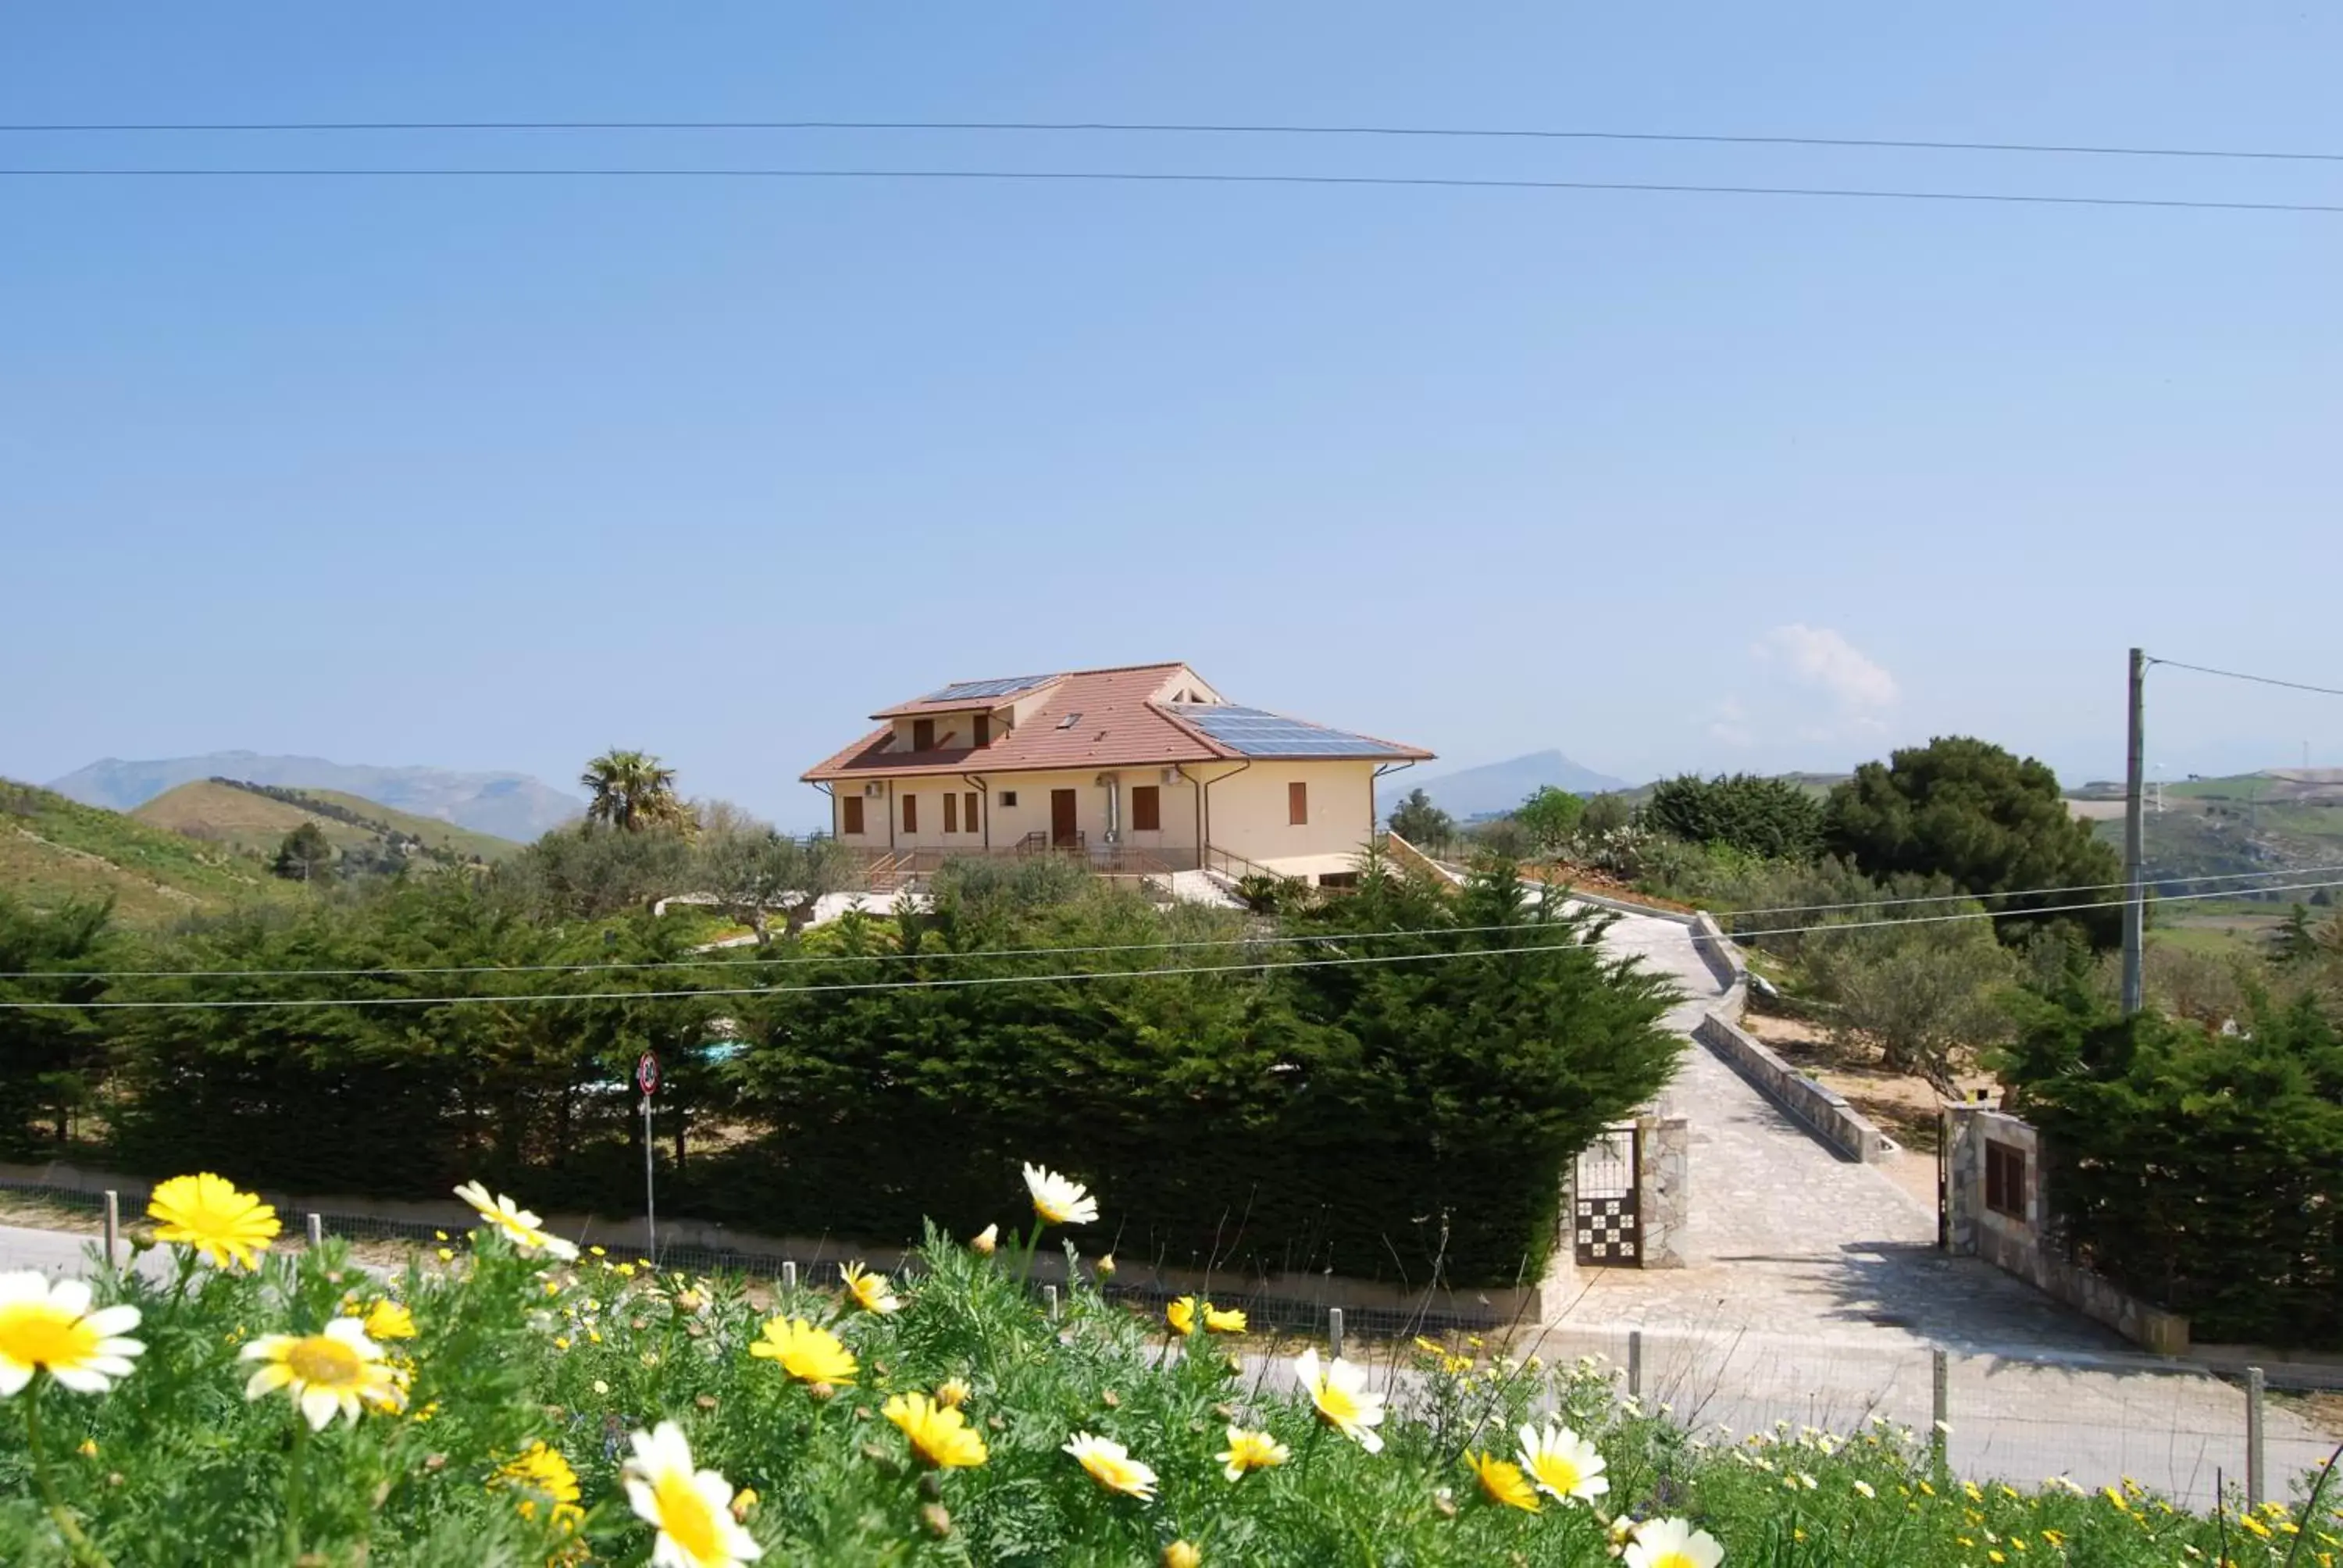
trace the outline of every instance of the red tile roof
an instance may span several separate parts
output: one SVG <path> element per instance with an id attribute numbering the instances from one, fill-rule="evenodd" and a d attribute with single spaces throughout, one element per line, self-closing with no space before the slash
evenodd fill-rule
<path id="1" fill-rule="evenodd" d="M 800 776 L 806 781 L 911 776 L 949 772 L 997 772 L 1150 766 L 1257 756 L 1221 743 L 1149 700 L 1185 666 L 1173 662 L 1065 673 L 1047 678 L 1048 699 L 1026 721 L 980 749 L 962 745 L 916 753 L 890 747 L 894 726 L 882 725 Z M 947 705 L 922 699 L 882 709 L 880 717 L 970 710 L 967 700 Z M 1427 759 L 1432 754 L 1406 747 L 1407 756 Z M 1030 696 L 1031 687 L 1014 696 Z"/>

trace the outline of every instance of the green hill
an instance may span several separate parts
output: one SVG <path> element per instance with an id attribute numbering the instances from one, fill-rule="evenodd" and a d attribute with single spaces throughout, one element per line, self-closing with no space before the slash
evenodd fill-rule
<path id="1" fill-rule="evenodd" d="M 347 864 L 387 869 L 414 862 L 445 865 L 493 862 L 519 849 L 518 844 L 429 818 L 417 816 L 340 791 L 299 789 L 216 779 L 180 784 L 129 813 L 136 819 L 197 839 L 263 856 L 273 855 L 287 833 L 306 823 L 314 823 Z"/>
<path id="2" fill-rule="evenodd" d="M 166 925 L 191 914 L 223 910 L 242 903 L 297 897 L 290 885 L 270 876 L 264 862 L 225 845 L 209 845 L 113 811 L 83 805 L 45 789 L 0 779 L 0 890 L 37 907 L 52 907 L 74 899 L 113 898 L 118 918 L 129 925 Z"/>

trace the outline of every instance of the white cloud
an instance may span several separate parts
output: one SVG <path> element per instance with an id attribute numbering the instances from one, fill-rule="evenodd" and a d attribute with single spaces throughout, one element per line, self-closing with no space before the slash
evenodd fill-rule
<path id="1" fill-rule="evenodd" d="M 1715 711 L 1707 727 L 1707 734 L 1713 739 L 1729 746 L 1745 747 L 1753 743 L 1755 735 L 1748 724 L 1748 716 L 1737 697 L 1728 697 Z"/>
<path id="2" fill-rule="evenodd" d="M 1795 623 L 1772 628 L 1752 649 L 1758 658 L 1780 657 L 1801 683 L 1829 693 L 1849 715 L 1865 719 L 1898 701 L 1898 686 L 1889 671 L 1857 648 L 1836 630 Z"/>

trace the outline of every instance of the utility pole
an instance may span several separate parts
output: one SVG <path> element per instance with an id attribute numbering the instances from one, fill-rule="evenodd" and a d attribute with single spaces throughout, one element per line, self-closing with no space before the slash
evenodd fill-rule
<path id="1" fill-rule="evenodd" d="M 2126 1016 L 2138 1013 L 2143 1004 L 2144 912 L 2144 683 L 2147 660 L 2141 648 L 2129 649 L 2125 858 L 2126 902 L 2124 908 L 2122 1004 Z"/>

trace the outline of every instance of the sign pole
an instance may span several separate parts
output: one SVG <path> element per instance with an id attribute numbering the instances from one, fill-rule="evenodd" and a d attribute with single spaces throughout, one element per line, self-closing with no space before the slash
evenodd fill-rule
<path id="1" fill-rule="evenodd" d="M 646 1194 L 646 1221 L 649 1254 L 654 1265 L 658 1260 L 655 1201 L 655 1149 L 653 1111 L 655 1094 L 659 1085 L 659 1069 L 655 1054 L 646 1050 L 639 1060 L 635 1074 L 637 1085 L 642 1091 L 641 1110 L 642 1113 Z"/>

